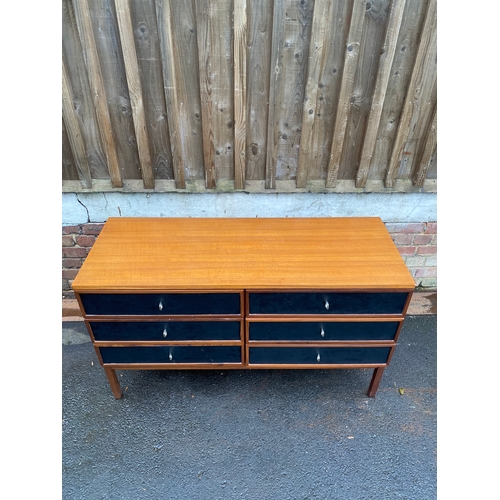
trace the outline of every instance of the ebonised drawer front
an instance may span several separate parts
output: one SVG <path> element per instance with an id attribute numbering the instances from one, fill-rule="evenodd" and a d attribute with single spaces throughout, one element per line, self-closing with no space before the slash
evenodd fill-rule
<path id="1" fill-rule="evenodd" d="M 95 341 L 158 341 L 163 340 L 168 341 L 213 340 L 217 341 L 222 340 L 229 340 L 240 341 L 240 327 L 241 323 L 238 321 L 183 321 L 179 322 L 171 321 L 167 322 L 163 321 L 156 321 L 154 322 L 90 322 Z"/>
<path id="2" fill-rule="evenodd" d="M 249 364 L 294 364 L 298 365 L 303 364 L 319 365 L 322 364 L 386 364 L 391 348 L 379 347 L 364 347 L 360 348 L 342 347 L 333 348 L 329 347 L 322 348 L 304 347 L 254 347 L 249 349 Z"/>
<path id="3" fill-rule="evenodd" d="M 201 293 L 191 294 L 80 294 L 86 315 L 191 315 L 214 314 L 240 314 L 240 293 Z"/>
<path id="4" fill-rule="evenodd" d="M 241 363 L 241 346 L 166 346 L 144 347 L 140 347 L 103 347 L 99 348 L 101 355 L 104 364 L 111 363 L 128 364 L 157 363 L 167 364 L 186 363 L 213 364 L 211 363 Z"/>
<path id="5" fill-rule="evenodd" d="M 249 341 L 333 341 L 337 340 L 341 341 L 384 340 L 394 340 L 396 334 L 400 323 L 395 321 L 391 322 L 253 322 L 249 323 Z"/>
<path id="6" fill-rule="evenodd" d="M 249 314 L 402 314 L 408 294 L 399 292 L 380 293 L 368 292 L 319 292 L 307 293 L 301 292 L 269 293 L 251 292 L 249 296 Z"/>

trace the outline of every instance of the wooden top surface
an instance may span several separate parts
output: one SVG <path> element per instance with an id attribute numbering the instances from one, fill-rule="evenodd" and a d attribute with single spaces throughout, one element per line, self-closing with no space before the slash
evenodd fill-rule
<path id="1" fill-rule="evenodd" d="M 414 282 L 382 221 L 378 218 L 109 218 L 102 230 L 73 283 L 75 292 L 124 291 L 212 290 L 273 289 L 379 289 L 410 290 L 414 288 Z"/>

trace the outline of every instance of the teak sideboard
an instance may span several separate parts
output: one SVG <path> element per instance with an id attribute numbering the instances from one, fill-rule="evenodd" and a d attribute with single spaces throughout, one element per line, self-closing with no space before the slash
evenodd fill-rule
<path id="1" fill-rule="evenodd" d="M 375 397 L 385 367 L 390 363 L 414 288 L 414 281 L 380 218 L 108 218 L 72 285 L 98 358 L 106 374 L 115 398 L 122 398 L 122 393 L 115 370 L 136 369 L 300 369 L 374 368 L 367 396 Z"/>

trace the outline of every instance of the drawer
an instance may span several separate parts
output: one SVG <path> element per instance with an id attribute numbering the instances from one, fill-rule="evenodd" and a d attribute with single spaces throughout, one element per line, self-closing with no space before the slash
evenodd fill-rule
<path id="1" fill-rule="evenodd" d="M 385 292 L 381 293 L 373 292 L 314 292 L 310 293 L 300 292 L 270 293 L 250 292 L 249 297 L 249 314 L 322 314 L 402 314 L 409 293 L 393 292 Z"/>
<path id="2" fill-rule="evenodd" d="M 330 347 L 268 347 L 251 347 L 249 350 L 249 365 L 268 364 L 318 365 L 329 364 L 386 364 L 391 348 L 389 347 L 338 347 L 334 348 Z"/>
<path id="3" fill-rule="evenodd" d="M 137 347 L 103 347 L 99 348 L 100 353 L 104 364 L 112 363 L 121 364 L 141 364 L 145 363 L 178 364 L 192 363 L 205 364 L 236 363 L 241 363 L 241 346 L 171 346 Z"/>
<path id="4" fill-rule="evenodd" d="M 352 341 L 394 340 L 400 323 L 395 321 L 391 322 L 249 322 L 249 341 Z"/>
<path id="5" fill-rule="evenodd" d="M 241 314 L 240 305 L 240 293 L 205 293 L 187 294 L 176 293 L 174 294 L 81 294 L 80 296 L 86 315 L 192 315 L 215 314 L 230 314 L 237 315 Z"/>
<path id="6" fill-rule="evenodd" d="M 238 321 L 186 321 L 178 322 L 174 321 L 142 322 L 95 322 L 89 322 L 96 341 L 157 341 L 161 340 L 170 341 L 212 340 L 216 341 L 225 340 L 232 340 L 237 341 L 241 340 L 240 333 L 240 327 L 241 323 Z"/>

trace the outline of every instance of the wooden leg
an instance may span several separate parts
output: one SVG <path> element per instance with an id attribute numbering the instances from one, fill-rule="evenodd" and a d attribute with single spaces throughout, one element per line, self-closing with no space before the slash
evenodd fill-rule
<path id="1" fill-rule="evenodd" d="M 367 395 L 372 398 L 376 396 L 375 395 L 377 391 L 384 371 L 385 367 L 380 367 L 375 369 L 374 370 L 374 371 L 370 384 Z"/>
<path id="2" fill-rule="evenodd" d="M 115 399 L 119 399 L 122 397 L 122 393 L 121 389 L 115 370 L 108 368 L 104 367 L 105 372 L 112 390 Z"/>

